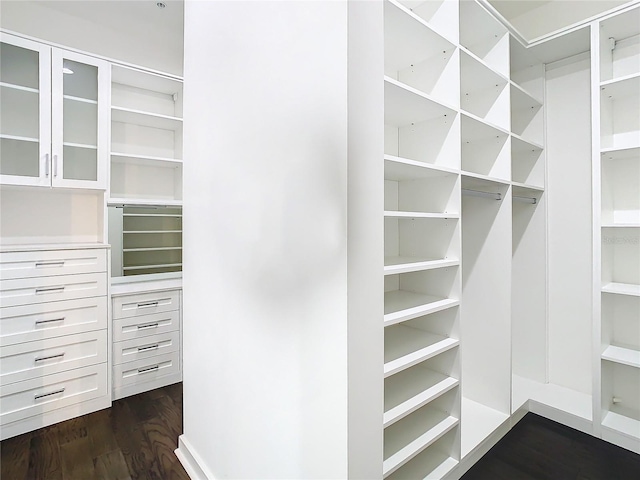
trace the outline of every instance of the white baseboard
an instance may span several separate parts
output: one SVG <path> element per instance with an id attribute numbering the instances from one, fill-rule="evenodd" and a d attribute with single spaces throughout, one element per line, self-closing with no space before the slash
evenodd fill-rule
<path id="1" fill-rule="evenodd" d="M 179 436 L 178 441 L 178 447 L 174 452 L 189 476 L 193 480 L 215 480 L 214 476 L 209 472 L 201 458 L 193 449 L 184 434 Z"/>

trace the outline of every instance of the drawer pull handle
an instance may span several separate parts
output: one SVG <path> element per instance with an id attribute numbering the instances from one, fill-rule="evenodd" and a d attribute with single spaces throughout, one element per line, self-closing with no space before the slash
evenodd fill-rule
<path id="1" fill-rule="evenodd" d="M 35 264 L 36 268 L 42 267 L 55 266 L 63 266 L 65 262 L 66 261 L 63 260 L 59 261 L 44 261 L 36 262 Z"/>
<path id="2" fill-rule="evenodd" d="M 153 345 L 152 345 L 141 347 L 138 348 L 138 352 L 140 352 L 157 349 L 159 348 L 159 344 L 155 344 Z"/>
<path id="3" fill-rule="evenodd" d="M 57 358 L 63 357 L 65 354 L 64 352 L 59 354 L 42 357 L 39 357 L 35 359 L 35 362 L 38 362 L 52 359 Z"/>
<path id="4" fill-rule="evenodd" d="M 136 308 L 147 308 L 151 307 L 158 306 L 159 302 L 160 301 L 155 301 L 151 302 L 138 303 Z"/>
<path id="5" fill-rule="evenodd" d="M 57 322 L 64 321 L 66 317 L 62 317 L 58 318 L 45 320 L 38 320 L 34 323 L 37 325 L 54 322 Z"/>
<path id="6" fill-rule="evenodd" d="M 138 373 L 145 373 L 157 370 L 159 369 L 159 365 L 155 365 L 153 366 L 144 368 L 140 368 L 138 369 Z"/>
<path id="7" fill-rule="evenodd" d="M 38 400 L 45 397 L 62 393 L 66 390 L 65 389 L 64 387 L 60 389 L 55 391 L 43 394 L 37 395 L 35 395 L 34 400 Z"/>
<path id="8" fill-rule="evenodd" d="M 35 293 L 38 294 L 47 293 L 60 292 L 64 290 L 66 288 L 63 286 L 59 286 L 57 287 L 36 288 Z"/>
<path id="9" fill-rule="evenodd" d="M 156 328 L 160 325 L 159 324 L 158 322 L 149 324 L 142 325 L 138 325 L 137 328 L 138 330 L 143 329 Z"/>

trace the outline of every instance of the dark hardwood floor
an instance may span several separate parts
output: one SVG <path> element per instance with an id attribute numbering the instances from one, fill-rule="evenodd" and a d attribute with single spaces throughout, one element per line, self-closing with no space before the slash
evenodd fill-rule
<path id="1" fill-rule="evenodd" d="M 0 445 L 1 467 L 1 480 L 136 480 L 188 480 L 189 478 L 174 453 L 178 437 L 182 432 L 182 383 L 166 387 L 116 401 L 110 408 L 2 441 Z"/>
<path id="2" fill-rule="evenodd" d="M 640 480 L 640 455 L 631 452 L 534 414 L 529 413 L 508 433 L 477 463 L 463 476 L 461 480 Z"/>
<path id="3" fill-rule="evenodd" d="M 182 384 L 177 384 L 114 402 L 111 408 L 9 439 L 1 442 L 1 480 L 136 480 L 189 480 L 187 475 L 173 452 L 177 445 L 177 438 L 182 432 Z M 529 413 L 486 455 L 463 476 L 463 480 L 640 480 L 640 456 L 628 451 L 536 415 Z"/>

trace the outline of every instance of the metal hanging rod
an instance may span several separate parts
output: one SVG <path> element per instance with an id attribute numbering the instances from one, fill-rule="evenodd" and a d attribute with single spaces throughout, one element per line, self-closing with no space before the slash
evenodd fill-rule
<path id="1" fill-rule="evenodd" d="M 486 198 L 490 198 L 498 201 L 502 200 L 502 193 L 498 192 L 487 192 L 469 189 L 464 189 L 463 187 L 462 192 L 463 195 L 481 197 Z"/>
<path id="2" fill-rule="evenodd" d="M 537 199 L 533 197 L 528 197 L 513 195 L 513 197 L 512 197 L 514 201 L 518 201 L 524 203 L 535 204 L 539 203 Z"/>

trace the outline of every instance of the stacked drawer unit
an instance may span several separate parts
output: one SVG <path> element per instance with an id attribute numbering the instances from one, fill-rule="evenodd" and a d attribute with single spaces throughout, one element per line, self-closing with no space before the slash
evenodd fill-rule
<path id="1" fill-rule="evenodd" d="M 181 293 L 179 289 L 148 292 L 131 295 L 113 296 L 113 398 L 117 399 L 182 381 L 180 345 L 180 310 Z"/>
<path id="2" fill-rule="evenodd" d="M 93 246 L 90 248 L 6 251 L 0 253 L 0 437 L 4 439 L 51 424 L 108 407 L 112 404 L 108 384 L 108 370 L 107 246 Z"/>

